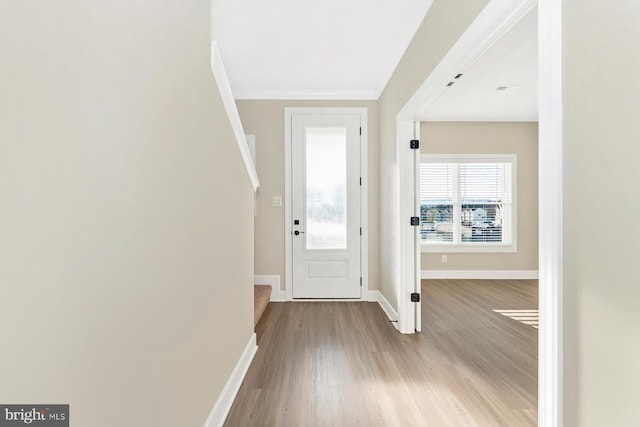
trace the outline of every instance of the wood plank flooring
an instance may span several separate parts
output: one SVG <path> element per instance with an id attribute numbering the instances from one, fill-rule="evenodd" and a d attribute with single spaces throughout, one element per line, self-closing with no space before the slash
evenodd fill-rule
<path id="1" fill-rule="evenodd" d="M 270 303 L 256 329 L 259 348 L 224 426 L 299 427 L 324 426 L 439 426 L 535 426 L 537 422 L 537 329 L 492 310 L 537 310 L 537 281 L 423 280 L 423 333 L 405 336 L 396 331 L 377 304 L 358 302 L 310 302 Z"/>

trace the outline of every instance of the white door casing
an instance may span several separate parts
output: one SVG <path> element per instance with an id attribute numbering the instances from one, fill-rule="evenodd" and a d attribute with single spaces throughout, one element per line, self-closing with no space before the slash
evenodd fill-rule
<path id="1" fill-rule="evenodd" d="M 292 247 L 292 298 L 336 298 L 340 299 L 361 298 L 360 233 L 360 135 L 361 122 L 359 114 L 338 114 L 294 114 L 291 119 L 292 133 L 291 155 L 292 163 L 291 183 L 292 195 L 291 201 L 292 223 L 291 243 Z"/>
<path id="2" fill-rule="evenodd" d="M 488 4 L 443 60 L 412 97 L 398 114 L 397 139 L 398 147 L 405 144 L 407 134 L 408 122 L 418 119 L 422 110 L 438 97 L 451 75 L 462 72 L 473 63 L 537 4 L 538 8 L 539 76 L 539 203 L 540 227 L 539 246 L 539 301 L 540 317 L 538 365 L 538 426 L 543 427 L 561 427 L 563 423 L 563 375 L 562 234 L 563 223 L 562 186 L 562 119 L 562 2 L 551 0 L 490 0 Z M 398 309 L 399 329 L 406 333 L 412 333 L 414 322 L 411 309 L 400 303 Z M 414 265 L 414 255 L 402 252 L 399 264 L 408 272 Z M 406 297 L 412 283 L 407 279 L 401 280 L 398 292 L 400 297 Z M 414 186 L 416 181 L 408 173 L 401 177 L 401 189 Z M 409 211 L 413 201 L 403 197 L 399 209 Z M 399 167 L 402 176 L 402 168 L 413 168 L 411 160 L 404 156 L 405 160 Z"/>
<path id="3" fill-rule="evenodd" d="M 360 175 L 361 179 L 360 192 L 360 225 L 362 232 L 360 239 L 360 272 L 362 280 L 361 297 L 355 300 L 370 301 L 378 301 L 378 291 L 369 291 L 368 276 L 368 147 L 368 129 L 367 124 L 368 112 L 366 107 L 284 107 L 284 137 L 285 183 L 284 214 L 285 264 L 284 287 L 285 300 L 290 301 L 294 300 L 293 295 L 293 242 L 292 181 L 292 121 L 294 115 L 343 114 L 356 114 L 360 116 L 361 133 L 360 138 Z M 305 299 L 315 301 L 321 301 L 325 298 Z M 333 302 L 342 298 L 332 298 Z M 303 297 L 295 300 L 305 300 Z M 344 300 L 354 300 L 352 297 Z"/>

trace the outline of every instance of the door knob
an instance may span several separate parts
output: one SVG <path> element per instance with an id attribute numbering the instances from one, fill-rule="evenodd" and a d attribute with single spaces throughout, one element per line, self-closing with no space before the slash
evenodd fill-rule
<path id="1" fill-rule="evenodd" d="M 295 232 L 294 230 L 294 234 L 297 235 L 298 235 L 305 232 L 296 230 Z"/>

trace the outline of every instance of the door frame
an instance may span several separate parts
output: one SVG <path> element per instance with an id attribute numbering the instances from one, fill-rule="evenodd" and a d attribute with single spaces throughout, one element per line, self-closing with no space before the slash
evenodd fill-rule
<path id="1" fill-rule="evenodd" d="M 361 299 L 347 299 L 343 301 L 369 301 L 368 268 L 368 157 L 368 133 L 367 108 L 334 108 L 312 107 L 284 107 L 284 131 L 285 139 L 284 143 L 285 187 L 284 203 L 285 213 L 284 235 L 285 245 L 285 301 L 294 301 L 292 296 L 293 254 L 291 237 L 292 233 L 292 187 L 291 183 L 292 175 L 292 115 L 356 114 L 360 116 L 362 131 L 360 142 L 360 166 L 362 182 L 360 189 L 360 225 L 363 229 L 360 243 L 360 266 L 362 281 Z M 295 301 L 326 301 L 322 299 L 304 299 L 296 298 Z M 331 299 L 328 301 L 342 301 L 342 299 Z"/>
<path id="2" fill-rule="evenodd" d="M 540 322 L 538 348 L 538 427 L 559 427 L 563 425 L 563 257 L 562 244 L 563 216 L 563 188 L 562 43 L 562 13 L 561 2 L 556 0 L 490 0 L 485 8 L 398 114 L 396 127 L 398 166 L 400 177 L 400 233 L 402 240 L 399 265 L 402 275 L 398 289 L 399 299 L 398 309 L 399 331 L 412 334 L 416 329 L 413 307 L 406 300 L 415 283 L 410 280 L 417 258 L 410 249 L 406 215 L 415 209 L 415 201 L 409 197 L 415 192 L 415 179 L 408 170 L 415 168 L 413 158 L 408 152 L 407 142 L 411 134 L 411 126 L 426 105 L 436 100 L 452 76 L 462 73 L 482 55 L 537 4 L 538 8 L 539 92 L 539 297 Z"/>

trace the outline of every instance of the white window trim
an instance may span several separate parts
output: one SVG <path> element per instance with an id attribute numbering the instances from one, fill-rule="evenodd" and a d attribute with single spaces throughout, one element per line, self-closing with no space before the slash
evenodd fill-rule
<path id="1" fill-rule="evenodd" d="M 421 154 L 421 162 L 440 163 L 484 163 L 488 162 L 503 163 L 511 163 L 512 167 L 512 227 L 511 231 L 512 235 L 512 240 L 510 244 L 492 243 L 486 243 L 482 244 L 474 243 L 452 243 L 428 244 L 421 242 L 421 253 L 517 253 L 517 154 Z"/>

